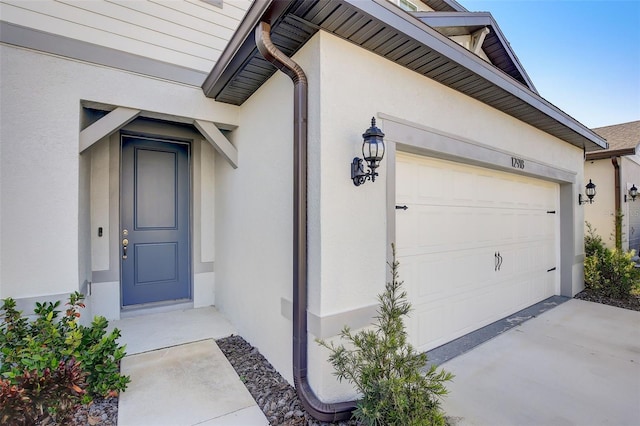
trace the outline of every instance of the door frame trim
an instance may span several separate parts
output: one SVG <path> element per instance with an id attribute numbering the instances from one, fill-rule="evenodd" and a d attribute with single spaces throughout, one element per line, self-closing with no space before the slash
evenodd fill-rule
<path id="1" fill-rule="evenodd" d="M 121 312 L 135 310 L 143 308 L 167 306 L 168 305 L 181 305 L 185 303 L 193 303 L 194 290 L 193 286 L 194 282 L 193 251 L 193 162 L 192 158 L 193 154 L 193 139 L 166 135 L 149 132 L 132 130 L 124 128 L 117 132 L 118 144 L 118 215 L 118 224 L 115 230 L 116 236 L 115 240 L 119 287 L 119 302 Z M 120 233 L 122 228 L 121 210 L 122 200 L 122 187 L 123 183 L 122 174 L 123 169 L 122 164 L 122 143 L 124 137 L 133 137 L 147 140 L 186 146 L 188 152 L 187 161 L 189 186 L 187 198 L 188 200 L 188 210 L 189 224 L 187 232 L 188 236 L 188 242 L 187 246 L 188 254 L 187 258 L 188 280 L 189 280 L 188 287 L 189 297 L 184 299 L 146 303 L 125 306 L 123 302 L 123 296 L 122 261 L 120 253 L 119 242 L 121 237 Z"/>

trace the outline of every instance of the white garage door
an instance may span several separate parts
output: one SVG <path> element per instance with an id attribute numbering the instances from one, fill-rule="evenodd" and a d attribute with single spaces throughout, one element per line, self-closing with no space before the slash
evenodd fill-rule
<path id="1" fill-rule="evenodd" d="M 417 349 L 426 351 L 511 314 L 557 293 L 558 276 L 556 251 L 559 226 L 557 210 L 559 189 L 557 184 L 513 174 L 410 154 L 398 153 L 396 173 L 396 205 L 407 205 L 407 210 L 396 210 L 396 234 L 400 276 L 404 281 L 413 310 L 407 322 L 410 339 Z"/>

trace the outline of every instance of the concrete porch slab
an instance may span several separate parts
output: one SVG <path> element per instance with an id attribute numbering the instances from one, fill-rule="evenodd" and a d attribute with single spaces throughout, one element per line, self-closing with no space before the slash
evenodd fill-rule
<path id="1" fill-rule="evenodd" d="M 574 299 L 563 304 L 506 332 L 466 353 L 443 364 L 442 367 L 456 375 L 453 382 L 446 385 L 451 394 L 443 400 L 442 406 L 447 415 L 457 419 L 458 425 L 636 425 L 640 416 L 640 312 L 632 311 Z"/>
<path id="2" fill-rule="evenodd" d="M 198 342 L 191 343 L 125 357 L 121 363 L 122 372 L 132 377 L 128 390 L 119 396 L 118 426 L 137 426 L 220 425 L 234 424 L 253 425 L 269 425 L 267 420 L 240 379 L 213 340 L 206 340 Z"/>
<path id="3" fill-rule="evenodd" d="M 185 309 L 121 319 L 110 323 L 110 329 L 117 328 L 121 331 L 120 343 L 127 345 L 126 349 L 127 355 L 132 355 L 159 349 L 207 339 L 217 339 L 238 333 L 235 328 L 215 307 L 205 307 L 194 309 Z"/>

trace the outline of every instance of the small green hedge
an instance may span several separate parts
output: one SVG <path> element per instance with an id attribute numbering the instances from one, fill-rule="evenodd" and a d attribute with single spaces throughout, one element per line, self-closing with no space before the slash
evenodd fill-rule
<path id="1" fill-rule="evenodd" d="M 585 253 L 586 257 L 584 263 L 585 287 L 601 296 L 619 299 L 627 299 L 635 287 L 640 286 L 640 269 L 634 267 L 634 263 L 631 259 L 634 255 L 633 251 L 629 252 L 605 247 L 601 237 L 597 235 L 591 225 L 587 222 L 587 234 L 585 238 Z"/>
<path id="2" fill-rule="evenodd" d="M 80 403 L 89 403 L 96 397 L 111 397 L 126 389 L 130 378 L 119 373 L 119 363 L 125 355 L 125 347 L 116 344 L 121 332 L 116 329 L 107 334 L 108 321 L 103 317 L 95 317 L 91 325 L 87 327 L 79 324 L 80 309 L 85 307 L 83 295 L 76 292 L 70 296 L 64 315 L 60 319 L 59 302 L 36 303 L 35 320 L 30 321 L 17 310 L 15 301 L 10 298 L 4 299 L 0 312 L 2 319 L 0 326 L 0 424 L 31 425 L 52 420 L 64 425 Z"/>

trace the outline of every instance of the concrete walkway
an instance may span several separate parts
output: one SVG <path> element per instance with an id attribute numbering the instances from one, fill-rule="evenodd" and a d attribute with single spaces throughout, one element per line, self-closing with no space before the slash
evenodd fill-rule
<path id="1" fill-rule="evenodd" d="M 456 418 L 456 425 L 630 425 L 640 425 L 640 312 L 632 311 L 579 300 L 570 300 L 557 307 L 510 330 L 464 354 L 445 363 L 441 366 L 456 375 L 453 383 L 448 384 L 450 395 L 444 399 L 442 406 L 447 415 Z"/>
<path id="2" fill-rule="evenodd" d="M 116 327 L 122 331 L 121 343 L 127 344 L 127 355 L 121 363 L 122 373 L 131 376 L 131 382 L 127 390 L 119 397 L 118 426 L 189 426 L 194 425 L 221 426 L 232 425 L 261 426 L 270 424 L 224 355 L 216 345 L 215 339 L 237 333 L 234 328 L 214 307 L 163 313 L 124 319 L 112 322 L 111 327 Z"/>

